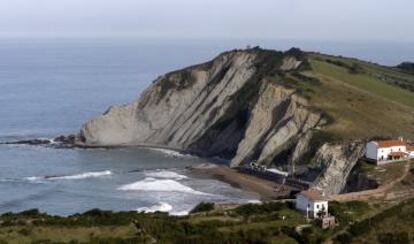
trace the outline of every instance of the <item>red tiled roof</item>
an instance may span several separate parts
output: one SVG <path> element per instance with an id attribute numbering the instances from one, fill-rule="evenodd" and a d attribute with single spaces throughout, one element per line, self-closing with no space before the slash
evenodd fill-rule
<path id="1" fill-rule="evenodd" d="M 414 152 L 414 145 L 408 144 L 407 145 L 407 151 L 410 152 Z"/>
<path id="2" fill-rule="evenodd" d="M 327 199 L 321 191 L 313 189 L 311 189 L 306 191 L 302 191 L 298 194 L 300 194 L 311 200 L 317 201 L 320 200 L 325 200 Z"/>
<path id="3" fill-rule="evenodd" d="M 379 148 L 383 148 L 397 146 L 405 146 L 407 144 L 406 141 L 400 140 L 383 140 L 379 141 L 374 141 L 378 144 Z"/>

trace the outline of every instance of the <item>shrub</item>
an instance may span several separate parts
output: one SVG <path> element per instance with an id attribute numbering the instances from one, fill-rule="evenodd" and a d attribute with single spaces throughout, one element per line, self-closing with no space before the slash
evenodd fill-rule
<path id="1" fill-rule="evenodd" d="M 17 232 L 24 236 L 29 236 L 31 232 L 29 229 L 23 228 L 21 229 Z"/>
<path id="2" fill-rule="evenodd" d="M 202 202 L 200 203 L 193 208 L 190 212 L 191 213 L 207 212 L 210 211 L 214 210 L 215 206 L 215 204 L 214 203 Z"/>
<path id="3" fill-rule="evenodd" d="M 238 215 L 242 215 L 246 216 L 256 214 L 265 214 L 282 210 L 288 208 L 288 206 L 286 203 L 272 202 L 267 202 L 269 203 L 257 204 L 246 204 L 238 207 L 234 210 Z"/>
<path id="4" fill-rule="evenodd" d="M 377 237 L 377 238 L 380 243 L 387 244 L 397 243 L 400 244 L 407 244 L 411 243 L 407 232 L 401 232 L 397 233 L 393 233 L 379 234 Z"/>
<path id="5" fill-rule="evenodd" d="M 336 237 L 336 241 L 340 243 L 341 244 L 347 244 L 351 243 L 352 239 L 352 236 L 348 233 L 347 232 L 342 234 L 341 234 Z"/>

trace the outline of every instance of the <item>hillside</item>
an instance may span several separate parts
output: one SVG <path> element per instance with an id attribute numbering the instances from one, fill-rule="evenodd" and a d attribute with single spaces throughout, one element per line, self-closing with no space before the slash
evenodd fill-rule
<path id="1" fill-rule="evenodd" d="M 272 202 L 260 204 L 232 205 L 216 206 L 210 203 L 202 203 L 195 207 L 192 214 L 179 217 L 162 213 L 114 212 L 95 209 L 84 213 L 65 217 L 47 215 L 34 210 L 30 210 L 19 213 L 6 213 L 0 216 L 0 243 L 172 243 L 303 243 L 348 243 L 411 243 L 413 234 L 414 199 L 409 199 L 388 208 L 380 204 L 370 205 L 365 202 L 355 201 L 343 203 L 337 202 L 330 202 L 330 212 L 336 216 L 339 224 L 333 229 L 322 229 L 317 221 L 306 221 L 304 215 L 293 208 L 292 204 L 288 203 Z"/>
<path id="2" fill-rule="evenodd" d="M 414 139 L 414 76 L 399 68 L 386 67 L 359 60 L 314 53 L 306 53 L 294 48 L 285 52 L 256 48 L 230 51 L 221 54 L 211 61 L 169 73 L 159 77 L 138 99 L 127 105 L 111 107 L 108 111 L 84 124 L 76 141 L 78 146 L 94 147 L 107 146 L 139 146 L 166 147 L 207 157 L 219 157 L 228 159 L 233 168 L 253 161 L 294 173 L 333 194 L 343 191 L 348 177 L 358 160 L 364 153 L 364 142 L 375 137 L 392 137 L 403 136 L 410 139 Z M 316 170 L 319 174 L 309 174 L 309 169 Z"/>
<path id="3" fill-rule="evenodd" d="M 320 79 L 321 85 L 313 89 L 311 96 L 312 104 L 328 113 L 333 118 L 334 123 L 327 127 L 326 130 L 341 138 L 350 139 L 380 137 L 394 137 L 403 136 L 414 139 L 414 76 L 390 67 L 386 67 L 354 59 L 336 57 L 319 54 L 309 54 L 312 70 L 306 73 Z M 356 68 L 356 71 L 352 71 L 352 67 Z"/>

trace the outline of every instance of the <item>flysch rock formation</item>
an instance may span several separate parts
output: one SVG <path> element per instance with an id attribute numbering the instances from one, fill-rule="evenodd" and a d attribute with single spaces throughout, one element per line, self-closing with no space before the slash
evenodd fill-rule
<path id="1" fill-rule="evenodd" d="M 314 183 L 314 187 L 319 188 L 324 190 L 326 194 L 337 194 L 342 192 L 346 186 L 348 177 L 359 159 L 365 154 L 365 144 L 361 141 L 355 141 L 353 142 L 338 144 L 324 144 L 318 151 L 314 159 L 315 162 L 321 170 L 321 173 Z"/>
<path id="2" fill-rule="evenodd" d="M 291 153 L 286 159 L 285 166 L 297 163 L 310 149 L 309 144 L 313 134 L 326 122 L 321 113 L 310 107 L 307 100 L 299 95 L 294 89 L 288 88 L 277 81 L 283 79 L 285 73 L 299 70 L 304 59 L 298 50 L 283 52 L 255 48 L 244 50 L 236 50 L 224 53 L 209 62 L 169 73 L 156 79 L 150 87 L 143 92 L 139 99 L 127 105 L 111 107 L 107 112 L 89 121 L 82 126 L 77 144 L 81 146 L 144 146 L 165 147 L 190 152 L 206 157 L 218 156 L 230 160 L 230 166 L 235 167 L 255 160 L 260 164 L 272 165 L 277 157 L 283 152 L 290 151 Z M 318 152 L 317 156 L 324 171 L 318 180 L 317 186 L 330 188 L 330 192 L 338 193 L 343 189 L 347 174 L 336 182 L 341 170 L 351 171 L 352 167 L 348 163 L 348 157 L 353 157 L 339 148 L 324 145 Z"/>

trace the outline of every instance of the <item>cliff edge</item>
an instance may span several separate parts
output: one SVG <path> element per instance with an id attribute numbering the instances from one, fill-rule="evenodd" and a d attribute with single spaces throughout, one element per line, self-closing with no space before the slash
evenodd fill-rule
<path id="1" fill-rule="evenodd" d="M 235 166 L 255 160 L 261 163 L 270 165 L 278 154 L 296 144 L 304 135 L 308 134 L 322 123 L 322 114 L 311 109 L 306 99 L 298 95 L 296 90 L 288 88 L 277 82 L 286 73 L 299 69 L 304 61 L 303 56 L 295 54 L 259 49 L 238 50 L 223 53 L 210 62 L 169 73 L 155 80 L 139 99 L 127 105 L 111 107 L 106 113 L 84 124 L 80 133 L 84 145 L 93 146 L 105 146 L 138 145 L 168 147 L 191 152 L 204 156 L 218 156 L 233 160 L 230 165 Z"/>

